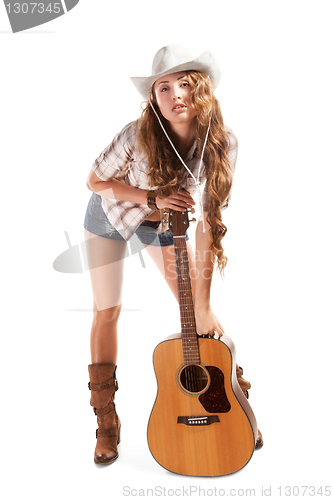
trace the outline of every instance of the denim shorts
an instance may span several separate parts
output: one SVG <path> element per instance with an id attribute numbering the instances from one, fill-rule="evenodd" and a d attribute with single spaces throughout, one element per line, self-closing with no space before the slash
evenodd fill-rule
<path id="1" fill-rule="evenodd" d="M 125 241 L 121 234 L 110 223 L 101 205 L 102 199 L 100 195 L 93 193 L 88 203 L 84 221 L 84 228 L 88 231 L 94 234 L 108 239 Z M 144 245 L 163 246 L 173 245 L 173 238 L 172 233 L 169 229 L 163 233 L 157 235 L 157 229 L 160 224 L 160 221 L 153 221 L 147 220 L 142 222 L 135 232 L 139 239 Z M 186 240 L 189 239 L 186 232 Z"/>

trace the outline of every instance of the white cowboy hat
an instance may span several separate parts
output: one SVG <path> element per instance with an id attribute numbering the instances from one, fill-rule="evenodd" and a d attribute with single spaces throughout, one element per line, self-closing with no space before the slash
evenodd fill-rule
<path id="1" fill-rule="evenodd" d="M 143 98 L 147 100 L 153 84 L 157 80 L 165 75 L 181 71 L 194 70 L 208 74 L 213 84 L 217 86 L 221 75 L 219 67 L 216 61 L 210 51 L 205 51 L 198 57 L 195 60 L 188 51 L 179 45 L 173 44 L 161 48 L 155 55 L 152 66 L 152 72 L 151 76 L 145 77 L 132 77 L 131 80 Z"/>

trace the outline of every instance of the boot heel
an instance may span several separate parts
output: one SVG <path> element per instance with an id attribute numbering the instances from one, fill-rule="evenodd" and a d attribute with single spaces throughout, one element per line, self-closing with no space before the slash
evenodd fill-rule
<path id="1" fill-rule="evenodd" d="M 113 463 L 118 457 L 117 445 L 120 441 L 119 433 L 120 427 L 120 421 L 116 412 L 114 400 L 118 385 L 116 377 L 116 366 L 113 362 L 103 364 L 92 364 L 88 366 L 90 381 L 88 386 L 91 391 L 90 405 L 94 407 L 94 412 L 97 416 L 98 429 L 96 435 L 97 440 L 95 449 L 94 458 L 95 463 L 101 465 L 107 465 Z"/>

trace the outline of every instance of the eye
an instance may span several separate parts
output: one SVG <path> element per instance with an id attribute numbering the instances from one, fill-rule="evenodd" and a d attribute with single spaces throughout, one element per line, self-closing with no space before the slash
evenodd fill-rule
<path id="1" fill-rule="evenodd" d="M 187 87 L 185 86 L 189 86 L 191 85 L 187 82 L 182 82 L 181 86 Z"/>
<path id="2" fill-rule="evenodd" d="M 169 89 L 166 87 L 164 87 L 160 89 L 160 92 L 163 92 Z"/>

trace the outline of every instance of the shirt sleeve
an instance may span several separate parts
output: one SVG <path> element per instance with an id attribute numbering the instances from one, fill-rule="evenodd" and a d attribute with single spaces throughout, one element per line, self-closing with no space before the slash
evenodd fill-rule
<path id="1" fill-rule="evenodd" d="M 229 139 L 229 145 L 228 156 L 230 164 L 234 173 L 235 170 L 238 150 L 238 142 L 237 138 L 231 129 L 226 128 Z M 208 192 L 207 183 L 206 183 L 204 188 L 203 195 L 203 209 L 206 213 L 208 210 L 208 202 L 209 196 Z M 226 209 L 229 203 L 231 197 L 231 193 L 221 206 L 221 210 Z"/>
<path id="2" fill-rule="evenodd" d="M 106 147 L 95 161 L 92 167 L 97 176 L 102 180 L 105 181 L 115 178 L 120 179 L 125 179 L 128 166 L 130 165 L 133 156 L 134 148 L 135 129 L 132 122 L 124 127 L 120 133 L 116 135 L 112 142 Z"/>

